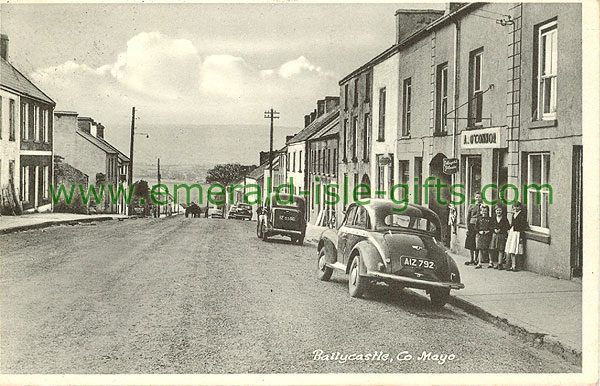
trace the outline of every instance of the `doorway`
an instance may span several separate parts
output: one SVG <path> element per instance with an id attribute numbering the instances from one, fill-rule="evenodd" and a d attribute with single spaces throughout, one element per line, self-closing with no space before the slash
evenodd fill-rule
<path id="1" fill-rule="evenodd" d="M 443 154 L 439 153 L 430 161 L 430 175 L 439 180 L 441 184 L 445 184 L 447 188 L 440 189 L 439 193 L 434 187 L 429 188 L 428 196 L 429 208 L 435 212 L 439 217 L 441 222 L 443 243 L 448 247 L 450 246 L 450 234 L 448 224 L 448 219 L 449 209 L 448 205 L 450 198 L 449 190 L 448 188 L 451 183 L 451 176 L 443 173 L 443 160 L 447 157 Z"/>
<path id="2" fill-rule="evenodd" d="M 581 277 L 583 268 L 583 251 L 582 247 L 583 229 L 582 219 L 583 207 L 583 161 L 582 146 L 573 146 L 573 153 L 572 188 L 571 228 L 571 271 L 573 277 Z"/>

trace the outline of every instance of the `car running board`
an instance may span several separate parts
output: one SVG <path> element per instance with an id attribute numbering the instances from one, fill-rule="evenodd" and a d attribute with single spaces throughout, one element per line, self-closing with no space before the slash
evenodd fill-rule
<path id="1" fill-rule="evenodd" d="M 338 262 L 334 263 L 326 263 L 325 265 L 331 268 L 332 268 L 344 271 L 346 270 L 346 266 L 342 263 Z"/>

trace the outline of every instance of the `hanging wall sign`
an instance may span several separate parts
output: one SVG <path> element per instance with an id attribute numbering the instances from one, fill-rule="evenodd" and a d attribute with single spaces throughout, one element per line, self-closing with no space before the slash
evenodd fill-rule
<path id="1" fill-rule="evenodd" d="M 443 161 L 443 173 L 449 175 L 456 174 L 459 169 L 459 160 L 456 158 L 444 158 Z"/>

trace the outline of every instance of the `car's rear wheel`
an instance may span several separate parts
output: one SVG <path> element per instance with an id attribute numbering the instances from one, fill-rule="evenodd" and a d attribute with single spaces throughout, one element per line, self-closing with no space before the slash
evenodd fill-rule
<path id="1" fill-rule="evenodd" d="M 263 223 L 262 225 L 261 223 L 261 229 L 262 239 L 263 241 L 267 241 L 268 239 L 268 235 L 266 230 Z"/>
<path id="2" fill-rule="evenodd" d="M 333 268 L 328 267 L 325 263 L 326 263 L 326 250 L 324 247 L 318 252 L 317 269 L 317 278 L 322 281 L 328 281 L 331 277 L 333 272 Z"/>
<path id="3" fill-rule="evenodd" d="M 447 302 L 449 297 L 450 291 L 450 289 L 432 289 L 430 292 L 430 296 L 431 304 L 436 308 L 442 308 Z"/>
<path id="4" fill-rule="evenodd" d="M 258 238 L 262 238 L 262 226 L 260 222 L 257 222 L 257 236 Z"/>
<path id="5" fill-rule="evenodd" d="M 350 296 L 355 298 L 360 297 L 365 293 L 368 285 L 367 279 L 360 275 L 360 255 L 356 255 L 352 262 L 349 273 L 349 292 Z"/>

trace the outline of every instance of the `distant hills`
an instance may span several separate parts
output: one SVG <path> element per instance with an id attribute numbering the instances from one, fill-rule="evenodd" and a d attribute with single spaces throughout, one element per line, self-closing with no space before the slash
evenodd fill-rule
<path id="1" fill-rule="evenodd" d="M 181 173 L 186 177 L 203 177 L 202 171 L 220 163 L 237 162 L 241 164 L 250 165 L 259 163 L 259 152 L 269 150 L 269 124 L 266 119 L 264 124 L 258 125 L 197 125 L 157 124 L 137 123 L 136 128 L 136 133 L 147 133 L 149 137 L 142 135 L 135 135 L 134 172 L 137 179 L 138 173 L 146 173 L 144 165 L 156 165 L 159 156 L 163 165 L 169 165 L 169 173 Z M 124 125 L 117 127 L 111 126 L 106 128 L 105 138 L 128 155 L 130 130 L 129 126 Z M 278 149 L 284 146 L 286 136 L 295 134 L 302 129 L 298 127 L 283 127 L 275 125 L 274 132 L 274 149 Z M 171 170 L 172 165 L 178 167 Z"/>

